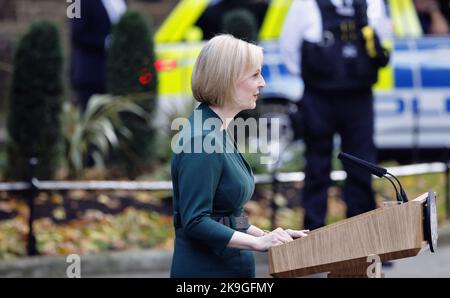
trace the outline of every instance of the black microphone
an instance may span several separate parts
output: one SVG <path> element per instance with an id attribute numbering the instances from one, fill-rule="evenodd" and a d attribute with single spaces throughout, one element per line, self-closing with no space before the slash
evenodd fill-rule
<path id="1" fill-rule="evenodd" d="M 386 170 L 388 169 L 383 168 L 371 163 L 346 153 L 342 152 L 338 154 L 338 158 L 344 162 L 348 162 L 348 163 L 359 167 L 364 169 L 368 171 L 372 174 L 380 178 L 384 177 L 385 178 L 390 181 L 394 188 L 396 192 L 397 201 L 404 203 L 408 201 L 407 196 L 399 180 L 393 175 Z M 400 190 L 399 192 L 397 188 L 393 181 L 388 177 L 386 175 L 393 177 L 397 182 L 399 186 Z"/>

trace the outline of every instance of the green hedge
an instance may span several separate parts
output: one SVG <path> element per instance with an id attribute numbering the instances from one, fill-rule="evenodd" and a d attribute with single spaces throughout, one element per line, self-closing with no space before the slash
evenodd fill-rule
<path id="1" fill-rule="evenodd" d="M 155 142 L 155 132 L 151 122 L 152 117 L 157 106 L 156 88 L 157 84 L 157 78 L 154 63 L 154 48 L 151 28 L 139 12 L 126 12 L 113 30 L 111 46 L 109 52 L 107 66 L 107 89 L 109 94 L 131 96 L 148 114 L 147 119 L 128 113 L 121 113 L 122 120 L 127 130 L 132 133 L 126 138 L 122 132 L 120 139 L 122 149 L 117 154 L 116 158 L 124 164 L 130 176 L 134 176 L 147 166 L 151 165 L 156 155 Z"/>
<path id="2" fill-rule="evenodd" d="M 228 33 L 240 39 L 255 43 L 258 41 L 258 28 L 256 19 L 252 13 L 245 9 L 236 9 L 228 12 L 223 16 L 222 23 L 222 30 L 224 33 Z"/>
<path id="3" fill-rule="evenodd" d="M 31 28 L 21 39 L 15 53 L 13 77 L 10 95 L 9 110 L 7 116 L 7 128 L 8 132 L 7 155 L 8 161 L 6 179 L 26 179 L 28 174 L 28 160 L 32 157 L 37 157 L 39 161 L 36 173 L 39 179 L 52 179 L 61 160 L 62 154 L 62 133 L 60 116 L 62 107 L 62 81 L 61 74 L 63 60 L 58 29 L 55 24 L 48 21 L 39 21 L 32 24 Z"/>

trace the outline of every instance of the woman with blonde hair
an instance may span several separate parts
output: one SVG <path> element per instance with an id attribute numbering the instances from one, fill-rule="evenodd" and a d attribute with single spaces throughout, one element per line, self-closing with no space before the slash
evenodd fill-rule
<path id="1" fill-rule="evenodd" d="M 178 147 L 172 158 L 171 171 L 173 186 L 174 223 L 176 235 L 174 252 L 171 270 L 171 277 L 255 277 L 255 265 L 252 250 L 265 251 L 272 247 L 306 235 L 307 231 L 284 230 L 279 228 L 271 232 L 266 232 L 248 223 L 243 213 L 243 206 L 251 198 L 254 188 L 254 180 L 251 168 L 239 151 L 234 141 L 227 133 L 227 127 L 231 121 L 240 111 L 255 108 L 260 89 L 266 85 L 261 73 L 263 58 L 262 48 L 229 35 L 220 35 L 211 39 L 202 49 L 197 59 L 192 73 L 191 84 L 194 97 L 200 104 L 189 119 L 188 125 L 183 127 L 175 143 Z M 205 148 L 208 144 L 213 146 L 216 150 Z"/>

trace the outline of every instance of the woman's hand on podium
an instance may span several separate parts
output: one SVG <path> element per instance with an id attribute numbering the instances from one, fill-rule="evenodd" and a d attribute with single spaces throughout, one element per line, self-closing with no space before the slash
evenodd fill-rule
<path id="1" fill-rule="evenodd" d="M 265 231 L 264 235 L 256 238 L 257 243 L 256 244 L 255 250 L 260 251 L 266 251 L 271 247 L 279 245 L 292 241 L 293 239 L 288 232 L 283 229 L 279 227 L 271 232 Z"/>
<path id="2" fill-rule="evenodd" d="M 291 236 L 291 238 L 295 239 L 304 237 L 308 236 L 308 232 L 309 234 L 310 230 L 297 230 L 288 229 L 284 230 Z"/>

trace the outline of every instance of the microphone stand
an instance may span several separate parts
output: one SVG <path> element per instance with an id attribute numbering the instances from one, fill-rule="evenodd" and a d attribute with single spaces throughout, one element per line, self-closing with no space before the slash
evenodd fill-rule
<path id="1" fill-rule="evenodd" d="M 389 175 L 395 179 L 400 187 L 400 192 L 397 191 L 397 189 L 396 189 L 397 197 L 397 201 L 404 203 L 408 202 L 408 199 L 406 193 L 403 188 L 400 182 L 397 178 L 397 177 L 388 172 L 387 171 L 387 175 Z M 393 185 L 394 185 L 392 181 L 387 176 L 383 176 L 387 179 L 390 180 Z M 400 198 L 399 196 L 400 194 Z M 394 187 L 395 189 L 395 186 Z"/>
<path id="2" fill-rule="evenodd" d="M 338 154 L 338 158 L 344 162 L 346 161 L 354 165 L 364 169 L 376 176 L 380 178 L 386 178 L 393 185 L 396 192 L 396 198 L 398 202 L 403 203 L 408 202 L 407 196 L 399 180 L 393 175 L 386 170 L 388 169 L 383 168 L 371 163 L 346 153 L 342 152 Z M 385 175 L 388 175 L 394 178 L 398 184 L 399 188 L 398 190 L 393 180 Z"/>

